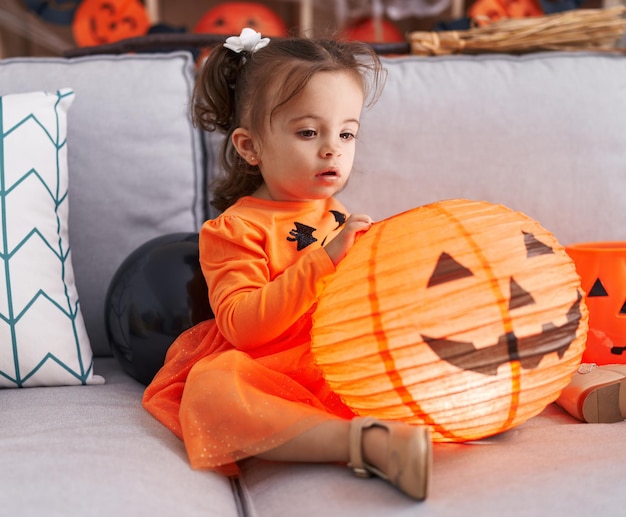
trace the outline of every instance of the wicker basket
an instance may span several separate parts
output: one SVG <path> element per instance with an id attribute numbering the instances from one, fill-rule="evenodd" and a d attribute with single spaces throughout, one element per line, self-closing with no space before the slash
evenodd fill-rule
<path id="1" fill-rule="evenodd" d="M 409 34 L 411 53 L 417 55 L 439 55 L 468 53 L 523 53 L 550 50 L 573 51 L 599 51 L 626 52 L 626 49 L 616 47 L 617 43 L 624 33 L 626 20 L 624 18 L 626 7 L 618 6 L 605 9 L 582 9 L 538 17 L 515 19 L 505 19 L 483 26 L 461 31 L 413 32 Z"/>

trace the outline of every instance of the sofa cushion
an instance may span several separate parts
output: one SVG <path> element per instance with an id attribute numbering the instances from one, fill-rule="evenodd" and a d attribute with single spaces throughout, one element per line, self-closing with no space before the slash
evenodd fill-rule
<path id="1" fill-rule="evenodd" d="M 229 479 L 216 473 L 191 469 L 182 442 L 141 407 L 141 399 L 144 387 L 123 372 L 113 357 L 95 359 L 95 369 L 107 379 L 107 384 L 101 386 L 42 388 L 5 392 L 7 396 L 2 398 L 2 424 L 0 428 L 0 468 L 2 483 L 0 506 L 2 515 L 27 516 L 197 516 L 236 517 L 241 514 Z"/>
<path id="2" fill-rule="evenodd" d="M 354 171 L 342 198 L 351 211 L 368 213 L 377 220 L 436 200 L 460 197 L 500 203 L 523 212 L 537 220 L 564 244 L 589 240 L 626 240 L 626 227 L 622 215 L 626 203 L 626 57 L 603 53 L 546 53 L 521 56 L 500 55 L 386 58 L 384 64 L 388 71 L 388 79 L 380 101 L 363 114 Z"/>
<path id="3" fill-rule="evenodd" d="M 137 247 L 152 238 L 167 233 L 197 231 L 205 216 L 201 141 L 188 116 L 188 104 L 194 76 L 194 62 L 188 53 L 110 56 L 104 55 L 72 59 L 52 58 L 17 58 L 0 61 L 0 95 L 37 90 L 55 91 L 70 86 L 77 94 L 69 115 L 68 150 L 70 184 L 69 199 L 69 222 L 74 266 L 84 319 L 94 353 L 107 356 L 110 352 L 104 325 L 104 300 L 109 283 L 118 266 Z"/>
<path id="4" fill-rule="evenodd" d="M 345 517 L 415 517 L 424 516 L 453 517 L 477 515 L 482 517 L 497 516 L 517 517 L 557 515 L 561 516 L 618 515 L 623 508 L 624 500 L 623 491 L 615 489 L 616 480 L 622 480 L 626 474 L 626 464 L 623 443 L 626 422 L 611 424 L 583 424 L 567 414 L 555 404 L 551 404 L 541 414 L 512 430 L 485 440 L 460 444 L 435 444 L 432 474 L 427 500 L 417 503 L 386 482 L 376 477 L 365 479 L 356 477 L 350 469 L 340 465 L 279 464 L 252 459 L 243 464 L 240 482 L 243 501 L 249 515 L 260 517 L 283 515 L 284 509 L 288 507 L 290 517 L 340 516 Z"/>
<path id="5" fill-rule="evenodd" d="M 54 93 L 38 92 L 0 96 L 0 219 L 2 240 L 0 249 L 0 387 L 48 386 L 100 382 L 101 378 L 93 376 L 92 352 L 81 313 L 78 293 L 75 286 L 68 230 L 67 112 L 74 99 L 74 91 L 67 89 Z"/>

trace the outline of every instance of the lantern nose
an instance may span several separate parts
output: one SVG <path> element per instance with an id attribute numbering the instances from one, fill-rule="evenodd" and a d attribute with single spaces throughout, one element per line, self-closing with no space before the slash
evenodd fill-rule
<path id="1" fill-rule="evenodd" d="M 509 310 L 515 309 L 534 304 L 535 301 L 531 294 L 523 288 L 511 277 L 510 280 L 510 291 Z"/>

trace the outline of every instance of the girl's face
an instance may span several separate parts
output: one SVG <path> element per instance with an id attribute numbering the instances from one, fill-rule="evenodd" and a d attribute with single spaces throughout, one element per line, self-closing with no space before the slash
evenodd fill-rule
<path id="1" fill-rule="evenodd" d="M 330 198 L 341 190 L 346 183 L 351 171 L 355 154 L 355 140 L 359 127 L 359 120 L 364 100 L 363 89 L 357 78 L 346 72 L 321 72 L 314 75 L 304 89 L 295 97 L 275 112 L 263 136 L 257 159 L 264 183 L 254 196 L 280 201 L 306 201 Z"/>

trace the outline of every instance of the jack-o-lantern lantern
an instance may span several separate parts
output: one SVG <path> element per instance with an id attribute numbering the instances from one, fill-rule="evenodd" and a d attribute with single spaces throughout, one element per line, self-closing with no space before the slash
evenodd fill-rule
<path id="1" fill-rule="evenodd" d="M 464 441 L 483 438 L 510 429 L 540 412 L 556 399 L 580 364 L 587 328 L 587 311 L 573 262 L 553 235 L 531 218 L 499 205 L 467 200 L 449 200 L 421 207 L 377 223 L 359 238 L 320 293 L 312 330 L 312 352 L 330 386 L 356 414 L 429 425 L 436 441 Z"/>
<path id="2" fill-rule="evenodd" d="M 200 33 L 238 35 L 242 29 L 248 27 L 253 29 L 265 36 L 274 36 L 278 37 L 287 35 L 287 29 L 282 19 L 273 10 L 266 6 L 255 2 L 224 2 L 214 7 L 205 13 L 195 27 L 193 32 Z"/>
<path id="3" fill-rule="evenodd" d="M 83 0 L 76 11 L 72 26 L 74 39 L 78 46 L 91 46 L 112 43 L 123 39 L 145 35 L 148 31 L 150 24 L 146 9 L 139 0 Z"/>
<path id="4" fill-rule="evenodd" d="M 589 330 L 586 349 L 583 355 L 583 362 L 602 364 L 626 363 L 626 242 L 597 242 L 570 245 L 565 249 L 573 259 L 580 277 L 589 311 Z"/>

